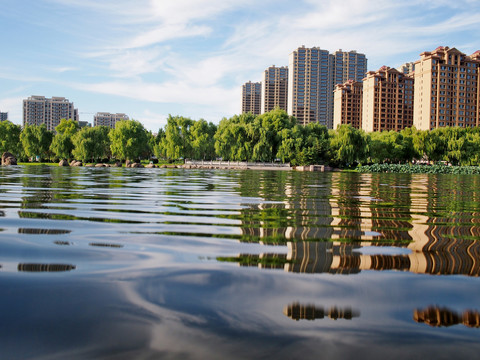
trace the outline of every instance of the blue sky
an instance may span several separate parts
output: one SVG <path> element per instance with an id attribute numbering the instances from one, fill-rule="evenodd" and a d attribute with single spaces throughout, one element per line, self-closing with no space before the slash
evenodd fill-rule
<path id="1" fill-rule="evenodd" d="M 74 102 L 80 113 L 80 120 L 92 122 L 95 112 L 123 112 L 140 121 L 150 130 L 156 131 L 165 125 L 168 114 L 186 116 L 196 120 L 202 118 L 216 123 L 241 111 L 241 85 L 247 81 L 260 81 L 263 70 L 272 65 L 287 66 L 289 54 L 301 45 L 316 46 L 333 52 L 338 49 L 353 50 L 367 54 L 369 70 L 375 70 L 384 65 L 395 67 L 405 62 L 418 60 L 420 52 L 433 50 L 440 45 L 454 47 L 468 55 L 480 49 L 480 0 L 474 0 L 315 0 L 50 0 L 0 0 L 1 45 L 0 70 L 0 111 L 8 111 L 10 120 L 20 125 L 22 121 L 22 99 L 32 95 L 63 96 Z"/>

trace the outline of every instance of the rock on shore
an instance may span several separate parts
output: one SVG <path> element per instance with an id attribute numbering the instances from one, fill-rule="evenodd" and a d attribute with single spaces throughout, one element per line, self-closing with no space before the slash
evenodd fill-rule
<path id="1" fill-rule="evenodd" d="M 17 165 L 17 160 L 14 156 L 14 155 L 8 152 L 4 152 L 2 155 L 1 160 L 1 165 L 4 166 Z"/>

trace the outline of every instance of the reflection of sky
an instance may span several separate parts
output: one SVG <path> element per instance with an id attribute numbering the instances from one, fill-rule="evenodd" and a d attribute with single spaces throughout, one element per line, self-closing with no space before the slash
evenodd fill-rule
<path id="1" fill-rule="evenodd" d="M 474 357 L 480 349 L 478 341 L 479 330 L 460 326 L 433 328 L 413 321 L 414 309 L 438 305 L 460 313 L 468 309 L 479 310 L 480 290 L 478 278 L 462 276 L 434 276 L 395 271 L 362 271 L 353 275 L 310 274 L 241 267 L 235 263 L 217 262 L 215 257 L 242 254 L 287 254 L 287 245 L 271 246 L 239 241 L 242 210 L 253 229 L 272 229 L 271 214 L 266 210 L 264 218 L 257 217 L 259 210 L 282 209 L 292 218 L 298 213 L 298 229 L 330 225 L 327 177 L 318 180 L 311 174 L 269 174 L 252 182 L 244 173 L 181 171 L 150 173 L 140 171 L 73 169 L 51 169 L 49 175 L 37 169 L 28 169 L 35 174 L 7 180 L 0 178 L 0 206 L 4 215 L 0 219 L 0 264 L 1 308 L 0 347 L 4 358 L 194 358 L 198 359 L 253 358 L 420 358 Z M 318 319 L 314 321 L 294 321 L 283 314 L 284 307 L 293 303 L 328 308 L 355 308 L 361 315 L 351 320 Z M 343 189 L 335 199 L 338 210 L 362 208 L 362 215 L 371 210 L 370 203 L 385 203 L 371 199 L 396 195 L 385 192 L 374 196 L 359 195 L 348 181 L 350 175 L 336 175 Z M 363 244 L 353 252 L 368 255 L 409 255 L 413 250 L 398 247 L 370 246 Z M 18 264 L 73 265 L 73 269 L 66 272 L 18 272 Z M 358 225 L 365 226 L 365 218 L 357 218 L 349 225 L 348 211 L 338 213 L 336 226 L 341 230 Z M 288 195 L 275 193 L 284 179 L 291 176 Z M 372 176 L 353 174 L 352 178 L 372 181 Z M 415 203 L 418 213 L 423 205 L 421 195 Z M 362 193 L 372 184 L 362 184 Z M 9 181 L 6 191 L 1 182 Z"/>
<path id="2" fill-rule="evenodd" d="M 122 269 L 105 276 L 63 276 L 9 275 L 2 278 L 2 292 L 9 295 L 0 297 L 0 304 L 3 311 L 0 338 L 3 354 L 21 357 L 70 358 L 129 358 L 166 355 L 173 358 L 297 358 L 306 351 L 312 356 L 368 358 L 368 356 L 394 358 L 428 356 L 450 357 L 459 354 L 472 357 L 479 349 L 478 330 L 461 327 L 438 329 L 415 323 L 412 318 L 414 309 L 438 302 L 449 308 L 463 310 L 476 305 L 472 300 L 480 297 L 480 288 L 464 291 L 468 283 L 462 279 L 401 274 L 394 277 L 384 273 L 362 273 L 356 276 L 306 275 L 232 268 L 206 262 L 203 266 L 162 267 L 160 263 L 154 268 L 126 272 Z M 283 315 L 282 308 L 294 301 L 326 307 L 346 307 L 354 305 L 361 313 L 360 317 L 349 320 L 294 321 Z"/>

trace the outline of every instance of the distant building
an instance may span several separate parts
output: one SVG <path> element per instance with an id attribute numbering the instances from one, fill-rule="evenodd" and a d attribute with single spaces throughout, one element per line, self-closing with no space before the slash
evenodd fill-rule
<path id="1" fill-rule="evenodd" d="M 4 121 L 8 120 L 8 112 L 0 112 L 0 121 Z"/>
<path id="2" fill-rule="evenodd" d="M 334 93 L 334 117 L 333 128 L 335 129 L 340 125 L 345 124 L 349 124 L 358 129 L 362 129 L 362 110 L 363 82 L 350 80 L 342 84 L 337 84 Z"/>
<path id="3" fill-rule="evenodd" d="M 366 132 L 392 130 L 399 131 L 406 127 L 411 127 L 413 124 L 413 96 L 414 80 L 395 69 L 384 66 L 377 71 L 369 71 L 363 81 L 362 127 Z"/>
<path id="4" fill-rule="evenodd" d="M 306 125 L 311 122 L 317 122 L 333 129 L 334 105 L 334 97 L 333 92 L 336 84 L 342 84 L 349 80 L 361 81 L 366 73 L 367 65 L 367 60 L 364 54 L 360 54 L 355 51 L 345 52 L 339 50 L 332 54 L 317 47 L 309 48 L 302 46 L 290 54 L 289 62 L 288 99 L 287 109 L 289 114 L 295 116 L 300 124 Z"/>
<path id="5" fill-rule="evenodd" d="M 129 120 L 129 116 L 123 113 L 118 113 L 114 114 L 105 112 L 97 112 L 94 117 L 94 126 L 106 126 L 111 128 L 115 128 L 116 121 L 117 122 L 121 120 Z"/>
<path id="6" fill-rule="evenodd" d="M 415 63 L 413 62 L 407 62 L 409 63 L 404 63 L 404 64 L 396 68 L 397 70 L 405 75 L 413 76 L 415 69 Z"/>
<path id="7" fill-rule="evenodd" d="M 74 103 L 63 97 L 58 97 L 46 98 L 43 96 L 33 96 L 23 100 L 23 125 L 38 125 L 45 124 L 48 131 L 54 131 L 56 126 L 59 124 L 61 119 L 71 119 L 75 121 L 79 120 L 78 110 L 74 108 Z"/>
<path id="8" fill-rule="evenodd" d="M 253 82 L 249 81 L 242 86 L 242 113 L 251 113 L 257 115 L 261 113 L 261 82 Z"/>
<path id="9" fill-rule="evenodd" d="M 261 114 L 265 113 L 277 108 L 287 111 L 288 78 L 288 67 L 278 67 L 272 66 L 264 71 L 263 75 L 261 97 Z"/>
<path id="10" fill-rule="evenodd" d="M 316 122 L 328 126 L 330 110 L 333 105 L 330 101 L 333 93 L 332 78 L 332 66 L 333 58 L 327 50 L 323 50 L 318 47 L 308 48 L 302 46 L 291 53 L 289 59 L 288 101 L 287 108 L 288 114 L 295 117 L 299 124 L 306 125 L 312 122 Z"/>
<path id="11" fill-rule="evenodd" d="M 79 121 L 78 123 L 80 128 L 87 127 L 91 127 L 91 124 L 86 121 Z"/>
<path id="12" fill-rule="evenodd" d="M 362 81 L 366 74 L 367 70 L 367 59 L 365 54 L 359 53 L 354 50 L 348 52 L 344 52 L 340 49 L 333 54 L 334 58 L 333 67 L 334 65 L 333 76 L 334 86 L 338 84 L 343 84 L 350 80 L 359 82 Z"/>
<path id="13" fill-rule="evenodd" d="M 414 97 L 415 101 L 414 114 L 414 124 L 417 129 L 424 130 L 430 130 L 441 127 L 450 126 L 469 127 L 480 126 L 479 112 L 480 102 L 480 82 L 479 78 L 480 60 L 480 50 L 469 56 L 454 48 L 440 46 L 432 52 L 424 52 L 420 55 L 421 59 L 415 62 L 415 86 Z"/>

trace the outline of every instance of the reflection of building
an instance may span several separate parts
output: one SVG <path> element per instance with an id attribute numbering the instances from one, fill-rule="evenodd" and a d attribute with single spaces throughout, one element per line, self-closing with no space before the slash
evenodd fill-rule
<path id="1" fill-rule="evenodd" d="M 271 66 L 265 70 L 263 74 L 261 98 L 261 112 L 262 114 L 278 108 L 287 111 L 288 67 L 279 67 Z"/>
<path id="2" fill-rule="evenodd" d="M 286 306 L 283 311 L 284 315 L 296 321 L 301 320 L 313 320 L 322 319 L 326 316 L 334 320 L 340 319 L 351 320 L 356 317 L 360 316 L 359 312 L 351 309 L 353 308 L 344 308 L 342 309 L 335 306 L 326 311 L 323 307 L 317 307 L 313 305 L 302 305 L 298 303 L 293 303 L 293 304 Z"/>
<path id="3" fill-rule="evenodd" d="M 249 81 L 242 86 L 242 113 L 251 113 L 258 116 L 261 112 L 261 82 L 253 82 Z"/>
<path id="4" fill-rule="evenodd" d="M 71 233 L 71 230 L 53 229 L 28 228 L 19 228 L 17 233 L 28 234 L 36 234 L 41 235 L 39 234 L 50 235 L 55 235 L 66 234 Z M 32 213 L 23 212 L 19 213 L 20 217 L 26 217 L 28 218 L 33 216 L 28 216 Z"/>
<path id="5" fill-rule="evenodd" d="M 54 131 L 56 126 L 60 123 L 61 119 L 71 119 L 75 121 L 79 121 L 78 110 L 74 108 L 74 103 L 63 97 L 58 97 L 46 98 L 43 96 L 33 96 L 23 100 L 23 125 L 40 125 L 45 124 L 48 131 Z"/>
<path id="6" fill-rule="evenodd" d="M 480 328 L 480 312 L 468 310 L 461 315 L 446 308 L 441 308 L 432 306 L 422 310 L 416 309 L 414 312 L 414 320 L 419 323 L 424 323 L 433 327 L 445 327 L 462 324 L 468 327 L 476 328 Z"/>
<path id="7" fill-rule="evenodd" d="M 70 271 L 76 269 L 76 265 L 64 264 L 44 264 L 29 263 L 25 264 L 18 264 L 18 271 L 27 272 L 57 272 Z"/>
<path id="8" fill-rule="evenodd" d="M 480 243 L 474 241 L 464 242 L 462 247 L 460 240 L 452 240 L 456 247 L 452 246 L 448 251 L 414 251 L 408 254 L 399 254 L 395 255 L 379 254 L 373 255 L 360 253 L 361 244 L 337 242 L 291 242 L 287 244 L 288 254 L 242 254 L 236 257 L 228 258 L 217 258 L 218 261 L 224 261 L 235 262 L 242 266 L 253 266 L 265 269 L 283 269 L 288 272 L 305 273 L 356 274 L 363 270 L 370 270 L 379 271 L 392 270 L 434 275 L 451 275 L 480 276 Z"/>

